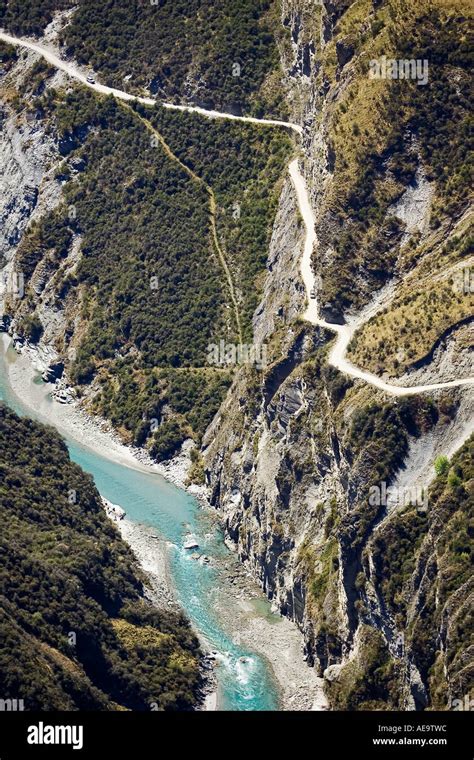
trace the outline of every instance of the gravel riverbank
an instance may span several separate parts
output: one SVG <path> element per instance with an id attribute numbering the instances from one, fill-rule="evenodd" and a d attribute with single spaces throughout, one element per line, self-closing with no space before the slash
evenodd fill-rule
<path id="1" fill-rule="evenodd" d="M 218 561 L 220 583 L 217 592 L 216 605 L 223 625 L 235 640 L 264 657 L 270 665 L 280 694 L 281 708 L 285 710 L 325 710 L 327 705 L 322 688 L 322 680 L 304 663 L 302 652 L 302 637 L 296 626 L 289 620 L 270 613 L 268 602 L 255 582 L 233 554 L 229 553 L 225 559 Z M 5 364 L 11 390 L 36 419 L 53 425 L 64 435 L 94 452 L 123 466 L 160 475 L 180 487 L 185 486 L 189 458 L 181 456 L 166 465 L 154 464 L 145 452 L 124 445 L 106 422 L 91 417 L 78 407 L 77 403 L 63 405 L 50 399 L 48 387 L 35 381 L 43 368 L 36 352 L 30 348 L 25 348 L 20 355 L 9 352 Z M 150 581 L 151 600 L 159 606 L 176 606 L 176 597 L 168 569 L 167 554 L 170 547 L 154 530 L 125 518 L 116 521 L 121 534 L 131 547 Z M 218 709 L 218 699 L 212 677 L 208 681 L 212 685 L 205 699 L 205 709 Z M 206 506 L 205 489 L 192 487 L 190 491 L 199 501 L 202 507 Z M 5 352 L 9 342 L 8 336 L 0 335 Z"/>

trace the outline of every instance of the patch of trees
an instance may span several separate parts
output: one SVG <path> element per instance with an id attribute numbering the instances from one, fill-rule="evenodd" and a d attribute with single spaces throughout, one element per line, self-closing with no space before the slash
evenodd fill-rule
<path id="1" fill-rule="evenodd" d="M 169 420 L 162 423 L 154 435 L 150 451 L 151 455 L 158 461 L 166 460 L 172 458 L 178 451 L 184 439 L 183 432 L 179 423 L 177 420 Z"/>
<path id="2" fill-rule="evenodd" d="M 240 309 L 245 341 L 252 342 L 252 318 L 261 296 L 260 274 L 265 270 L 271 234 L 278 203 L 279 191 L 292 148 L 292 142 L 284 129 L 272 128 L 212 120 L 195 114 L 179 113 L 160 108 L 148 109 L 136 106 L 140 113 L 145 114 L 163 136 L 175 154 L 214 190 L 218 206 L 217 228 L 233 271 L 234 282 L 240 295 Z"/>
<path id="3" fill-rule="evenodd" d="M 50 428 L 18 417 L 1 404 L 0 409 L 0 513 L 2 524 L 0 540 L 0 631 L 2 643 L 0 654 L 0 688 L 3 698 L 23 698 L 26 710 L 67 709 L 150 709 L 154 702 L 157 709 L 190 709 L 195 703 L 199 686 L 198 643 L 187 621 L 179 613 L 153 609 L 143 596 L 143 577 L 130 550 L 106 516 L 92 478 L 71 462 L 64 441 Z"/>
<path id="4" fill-rule="evenodd" d="M 33 221 L 29 227 L 27 237 L 21 242 L 17 252 L 18 267 L 24 275 L 26 281 L 28 281 L 39 263 L 47 258 L 52 264 L 57 266 L 67 255 L 72 238 L 72 230 L 63 209 L 55 210 L 38 222 Z"/>
<path id="5" fill-rule="evenodd" d="M 139 446 L 148 445 L 152 456 L 159 460 L 171 457 L 179 448 L 186 437 L 192 436 L 199 443 L 203 434 L 217 412 L 229 387 L 231 379 L 229 374 L 215 370 L 188 369 L 184 370 L 160 369 L 138 373 L 129 360 L 115 365 L 113 375 L 102 380 L 100 393 L 94 405 L 96 411 L 109 419 L 115 427 L 125 430 L 130 441 Z M 173 417 L 169 419 L 169 410 L 173 411 Z M 164 419 L 165 407 L 168 416 Z"/>
<path id="6" fill-rule="evenodd" d="M 41 36 L 45 28 L 51 21 L 55 12 L 61 10 L 65 10 L 72 7 L 76 4 L 75 0 L 0 0 L 0 25 L 17 35 L 30 35 Z"/>
<path id="7" fill-rule="evenodd" d="M 17 325 L 17 330 L 18 334 L 24 337 L 29 341 L 34 344 L 38 343 L 43 333 L 43 326 L 39 317 L 36 313 L 25 315 L 19 322 Z"/>
<path id="8" fill-rule="evenodd" d="M 8 69 L 12 64 L 18 60 L 18 55 L 16 47 L 0 41 L 0 62 L 2 66 Z"/>
<path id="9" fill-rule="evenodd" d="M 210 235 L 209 196 L 204 183 L 213 186 L 218 205 L 217 227 L 241 300 L 245 336 L 252 340 L 251 318 L 261 293 L 258 278 L 265 266 L 271 230 L 278 197 L 277 190 L 292 145 L 283 130 L 216 123 L 189 115 L 142 109 L 162 133 L 177 157 L 203 178 L 203 183 L 193 179 L 165 152 L 136 116 L 112 98 L 101 100 L 88 91 L 74 90 L 65 95 L 49 91 L 36 101 L 57 130 L 57 138 L 66 158 L 59 171 L 66 180 L 64 204 L 55 212 L 31 227 L 19 247 L 18 260 L 27 282 L 39 262 L 49 260 L 55 269 L 68 252 L 74 235 L 81 235 L 81 259 L 71 279 L 58 278 L 57 294 L 76 292 L 78 304 L 82 299 L 82 320 L 88 326 L 69 371 L 74 384 L 89 384 L 96 374 L 101 377 L 101 393 L 95 407 L 138 444 L 147 442 L 143 417 L 150 418 L 153 407 L 168 403 L 178 417 L 182 438 L 190 434 L 198 440 L 218 409 L 230 383 L 227 375 L 207 367 L 208 345 L 222 338 L 235 339 L 235 323 L 228 321 L 228 287 Z M 198 366 L 209 371 L 193 373 Z"/>
<path id="10" fill-rule="evenodd" d="M 131 76 L 126 85 L 140 89 L 149 88 L 161 99 L 182 102 L 186 100 L 213 108 L 237 112 L 248 111 L 261 115 L 265 108 L 270 113 L 280 113 L 283 107 L 282 92 L 277 84 L 271 89 L 262 87 L 269 75 L 280 67 L 278 50 L 266 18 L 273 4 L 268 0 L 162 0 L 156 4 L 146 0 L 89 0 L 80 3 L 71 23 L 64 30 L 63 41 L 69 54 L 73 55 L 81 64 L 90 65 L 101 74 L 107 84 L 123 88 L 123 76 Z"/>
<path id="11" fill-rule="evenodd" d="M 324 367 L 322 372 L 331 402 L 336 407 L 343 399 L 348 389 L 352 387 L 353 383 L 351 379 L 330 365 Z"/>
<path id="12" fill-rule="evenodd" d="M 207 191 L 151 142 L 151 137 L 134 115 L 111 99 L 99 100 L 89 93 L 75 90 L 62 100 L 50 93 L 42 99 L 42 106 L 56 118 L 59 142 L 72 142 L 69 157 L 81 160 L 84 169 L 65 187 L 65 202 L 59 210 L 31 228 L 20 247 L 19 262 L 28 279 L 38 262 L 50 254 L 56 261 L 66 256 L 73 234 L 82 237 L 82 256 L 74 279 L 85 293 L 88 330 L 73 368 L 73 379 L 77 382 L 89 378 L 91 370 L 103 362 L 125 354 L 133 347 L 139 351 L 142 367 L 204 365 L 208 346 L 220 321 L 224 300 L 222 293 L 222 274 L 211 242 Z"/>

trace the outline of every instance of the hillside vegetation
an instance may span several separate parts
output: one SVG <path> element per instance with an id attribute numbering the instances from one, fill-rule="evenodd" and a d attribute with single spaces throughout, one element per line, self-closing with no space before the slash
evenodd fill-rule
<path id="1" fill-rule="evenodd" d="M 207 192 L 157 145 L 133 114 L 112 99 L 102 100 L 86 92 L 75 91 L 64 98 L 50 90 L 40 103 L 57 133 L 58 149 L 67 157 L 57 173 L 65 188 L 64 202 L 55 212 L 30 227 L 19 248 L 16 260 L 28 283 L 35 282 L 39 271 L 52 281 L 39 306 L 62 311 L 67 325 L 56 338 L 56 347 L 68 362 L 70 377 L 81 389 L 98 377 L 96 408 L 110 417 L 130 441 L 147 413 L 159 419 L 158 398 L 163 406 L 172 394 L 172 375 L 166 375 L 157 395 L 153 375 L 154 368 L 204 366 L 208 344 L 216 335 L 234 335 L 233 323 L 224 322 L 225 288 L 210 234 Z M 30 286 L 17 314 L 19 331 L 31 340 L 31 317 L 41 324 L 38 314 L 38 293 Z M 205 372 L 195 393 L 209 396 L 210 412 L 201 407 L 204 420 L 213 415 L 227 386 Z M 81 242 L 80 260 L 71 255 L 74 243 Z M 194 432 L 185 420 L 181 438 Z M 190 398 L 186 411 L 192 411 L 197 396 Z M 110 402 L 117 392 L 118 408 Z"/>
<path id="2" fill-rule="evenodd" d="M 17 35 L 29 35 L 41 36 L 45 28 L 52 20 L 55 12 L 69 9 L 77 6 L 77 0 L 0 0 L 0 25 Z"/>
<path id="3" fill-rule="evenodd" d="M 252 343 L 252 319 L 261 296 L 271 234 L 284 174 L 292 149 L 292 141 L 284 129 L 210 120 L 194 114 L 173 112 L 158 108 L 153 110 L 140 108 L 164 137 L 175 154 L 214 190 L 218 208 L 218 229 L 223 241 L 237 291 L 244 339 Z"/>
<path id="4" fill-rule="evenodd" d="M 472 584 L 473 453 L 474 441 L 471 437 L 450 461 L 444 457 L 437 476 L 427 492 L 426 509 L 411 503 L 391 517 L 375 532 L 370 531 L 368 521 L 376 518 L 365 498 L 363 508 L 358 504 L 341 520 L 336 532 L 342 542 L 343 558 L 347 567 L 346 586 L 354 602 L 359 624 L 356 633 L 358 644 L 351 659 L 328 685 L 328 693 L 333 709 L 354 710 L 406 710 L 407 684 L 406 656 L 416 665 L 427 691 L 414 692 L 417 709 L 454 709 L 450 701 L 472 693 L 472 612 L 469 607 Z M 443 409 L 432 403 L 417 400 L 406 403 L 398 410 L 373 406 L 360 411 L 354 419 L 350 435 L 351 449 L 359 454 L 353 465 L 355 483 L 371 463 L 377 462 L 364 477 L 368 492 L 371 483 L 389 482 L 406 454 L 407 434 L 419 436 L 432 429 Z M 318 651 L 338 654 L 336 621 L 326 618 L 335 588 L 334 568 L 330 566 L 315 578 L 324 587 L 313 586 L 312 594 L 320 593 L 315 612 L 319 630 Z M 371 598 L 367 593 L 369 579 L 403 643 L 403 649 L 389 651 L 385 638 L 371 616 Z M 353 551 L 364 534 L 369 537 L 355 571 Z M 352 532 L 350 554 L 346 557 L 347 541 Z M 382 429 L 383 445 L 376 443 Z"/>
<path id="5" fill-rule="evenodd" d="M 63 201 L 55 211 L 30 226 L 17 251 L 17 263 L 27 282 L 27 298 L 14 304 L 18 333 L 34 343 L 42 337 L 45 312 L 61 311 L 67 327 L 54 337 L 55 347 L 65 360 L 69 375 L 81 395 L 85 390 L 90 408 L 110 419 L 128 442 L 144 445 L 159 459 L 173 455 L 187 436 L 199 441 L 228 389 L 231 370 L 208 365 L 208 346 L 223 340 L 238 343 L 240 325 L 243 338 L 252 343 L 252 315 L 260 296 L 268 246 L 284 170 L 291 151 L 291 141 L 283 130 L 213 122 L 200 117 L 151 109 L 134 111 L 130 107 L 77 88 L 66 93 L 49 89 L 38 96 L 35 81 L 28 79 L 13 103 L 19 113 L 26 108 L 40 113 L 64 160 L 57 165 L 56 176 L 63 186 Z M 49 70 L 34 73 L 47 79 Z"/>
<path id="6" fill-rule="evenodd" d="M 154 609 L 144 598 L 144 579 L 130 550 L 106 516 L 92 478 L 70 461 L 65 443 L 53 429 L 19 417 L 0 405 L 0 510 L 2 526 L 0 541 L 0 633 L 2 644 L 0 659 L 0 685 L 3 698 L 23 699 L 26 710 L 124 709 L 141 710 L 187 710 L 196 704 L 200 681 L 198 643 L 186 620 L 175 612 Z"/>
<path id="7" fill-rule="evenodd" d="M 319 122 L 328 144 L 331 176 L 322 201 L 318 229 L 319 246 L 315 265 L 322 273 L 321 299 L 327 313 L 339 315 L 351 307 L 359 307 L 372 299 L 373 293 L 395 274 L 403 274 L 407 262 L 399 248 L 406 225 L 394 207 L 408 187 L 415 187 L 421 182 L 428 183 L 431 195 L 421 227 L 408 231 L 411 248 L 409 267 L 425 256 L 435 255 L 454 222 L 462 216 L 469 203 L 472 180 L 469 168 L 470 135 L 469 120 L 472 109 L 472 92 L 470 88 L 469 25 L 470 5 L 462 0 L 411 3 L 405 0 L 358 0 L 352 3 L 340 3 L 333 13 L 334 24 L 332 38 L 320 53 L 319 81 L 324 89 L 336 95 L 334 100 L 327 94 Z M 383 57 L 427 61 L 428 81 L 423 85 L 412 79 L 369 78 L 370 60 L 379 60 Z M 445 319 L 428 326 L 426 309 L 420 307 L 421 335 L 429 328 L 424 350 L 432 337 L 444 329 Z M 424 249 L 424 238 L 440 229 L 436 244 Z"/>
<path id="8" fill-rule="evenodd" d="M 63 30 L 61 41 L 65 53 L 84 65 L 92 67 L 106 84 L 123 88 L 126 76 L 126 86 L 137 91 L 150 91 L 162 100 L 185 101 L 236 113 L 247 112 L 260 116 L 267 114 L 284 115 L 286 111 L 278 51 L 273 32 L 278 22 L 279 4 L 274 0 L 144 0 L 0 0 L 0 24 L 15 34 L 41 36 L 56 11 L 74 9 L 70 23 Z"/>
<path id="9" fill-rule="evenodd" d="M 208 107 L 237 112 L 248 111 L 261 116 L 265 112 L 280 113 L 284 110 L 278 52 L 271 29 L 277 3 L 271 0 L 163 0 L 153 4 L 146 0 L 115 0 L 108 2 L 89 0 L 80 3 L 71 23 L 64 31 L 63 38 L 68 53 L 73 55 L 80 63 L 89 64 L 104 76 L 107 84 L 122 86 L 124 76 L 129 77 L 129 84 L 140 89 L 151 89 L 160 99 L 182 101 L 187 100 Z"/>

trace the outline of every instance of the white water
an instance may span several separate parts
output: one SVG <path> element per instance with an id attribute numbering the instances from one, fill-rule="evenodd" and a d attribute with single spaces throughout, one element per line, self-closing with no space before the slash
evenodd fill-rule
<path id="1" fill-rule="evenodd" d="M 308 306 L 302 317 L 315 325 L 328 329 L 336 333 L 336 340 L 330 352 L 328 359 L 330 365 L 353 378 L 361 380 L 389 394 L 397 396 L 406 396 L 443 389 L 474 385 L 474 376 L 466 378 L 445 382 L 413 386 L 403 386 L 386 382 L 373 373 L 360 369 L 346 358 L 348 346 L 354 334 L 372 315 L 370 310 L 342 325 L 327 322 L 320 318 L 317 299 L 310 297 L 310 292 L 315 286 L 315 278 L 311 264 L 313 248 L 317 240 L 315 228 L 315 218 L 309 199 L 306 183 L 299 169 L 298 159 L 294 159 L 289 166 L 289 171 L 295 190 L 299 209 L 305 224 L 306 232 L 303 256 L 301 262 L 301 272 L 307 294 Z M 44 45 L 10 35 L 0 30 L 0 39 L 12 45 L 23 47 L 38 53 L 51 64 L 95 91 L 107 95 L 112 95 L 124 101 L 136 101 L 146 105 L 160 105 L 165 108 L 197 113 L 208 118 L 219 118 L 269 126 L 280 126 L 288 128 L 300 135 L 304 132 L 301 126 L 290 122 L 241 116 L 190 106 L 165 103 L 159 104 L 154 98 L 139 97 L 118 89 L 87 81 L 87 76 L 71 63 L 63 60 L 53 51 Z"/>

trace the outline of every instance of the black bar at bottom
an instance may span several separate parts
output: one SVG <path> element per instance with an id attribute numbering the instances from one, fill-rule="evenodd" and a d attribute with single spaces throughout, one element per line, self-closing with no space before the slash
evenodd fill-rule
<path id="1" fill-rule="evenodd" d="M 472 712 L 403 712 L 243 713 L 89 713 L 67 712 L 60 713 L 0 712 L 0 760 L 17 760 L 24 757 L 53 758 L 79 758 L 130 757 L 137 760 L 174 754 L 173 749 L 182 756 L 191 753 L 245 756 L 256 752 L 277 753 L 280 758 L 285 751 L 294 760 L 298 751 L 307 758 L 327 758 L 335 760 L 344 752 L 371 757 L 454 758 L 458 760 L 472 760 Z"/>

